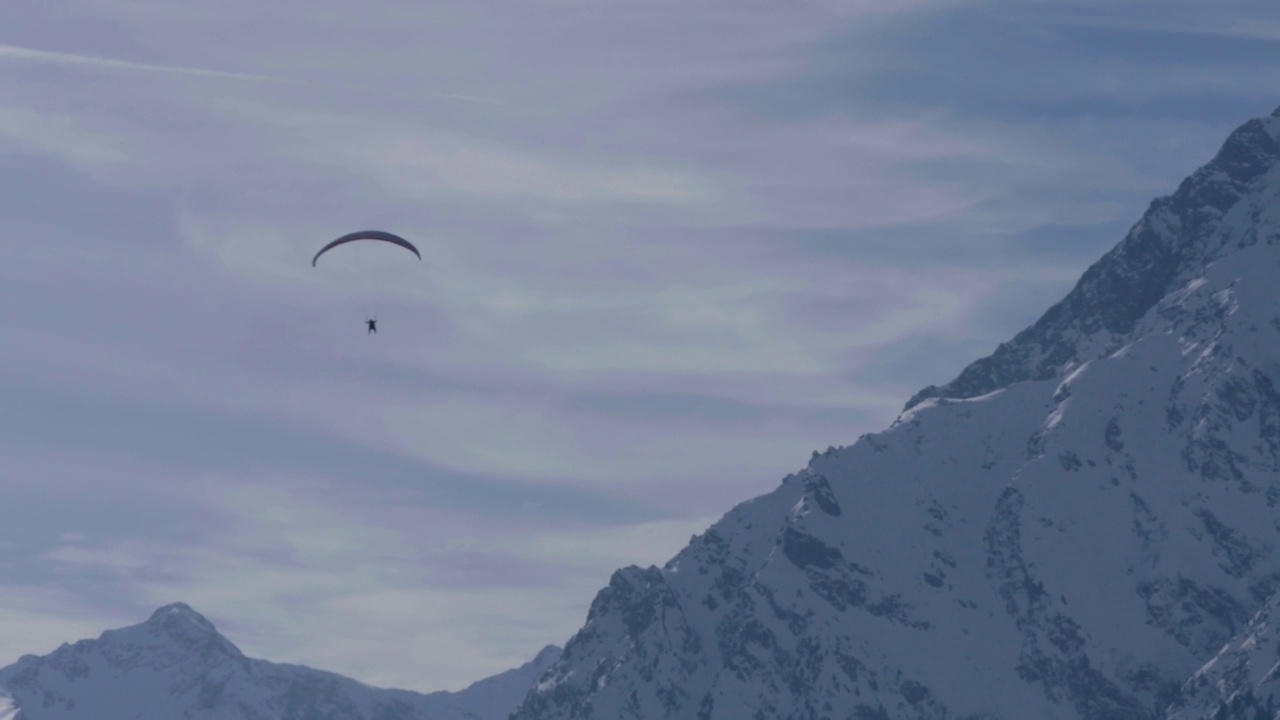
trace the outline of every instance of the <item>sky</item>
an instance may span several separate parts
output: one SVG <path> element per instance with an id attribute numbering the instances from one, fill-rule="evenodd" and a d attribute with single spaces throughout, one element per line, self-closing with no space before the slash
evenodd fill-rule
<path id="1" fill-rule="evenodd" d="M 679 0 L 307 1 L 7 0 L 0 30 L 0 553 L 0 664 L 143 620 L 160 604 L 187 601 L 249 655 L 335 671 L 378 686 L 454 691 L 569 639 L 615 568 L 662 563 L 737 503 L 770 491 L 818 451 L 885 428 L 920 387 L 943 383 L 1035 319 L 1135 223 L 1149 203 L 1213 156 L 1231 129 L 1280 105 L 1280 13 L 1273 1 L 959 0 Z M 423 261 L 387 244 L 340 247 L 311 268 L 311 254 L 336 236 L 368 227 L 397 232 L 417 244 Z M 377 314 L 379 334 L 365 333 L 365 314 Z"/>

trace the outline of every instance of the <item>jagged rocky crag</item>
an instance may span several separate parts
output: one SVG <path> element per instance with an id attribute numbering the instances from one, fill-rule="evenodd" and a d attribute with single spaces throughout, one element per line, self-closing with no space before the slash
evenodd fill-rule
<path id="1" fill-rule="evenodd" d="M 763 718 L 1130 720 L 1234 717 L 1231 702 L 1263 712 L 1276 691 L 1275 651 L 1251 652 L 1280 583 L 1280 170 L 1279 112 L 1232 132 L 1218 156 L 1150 208 L 1119 245 L 1086 272 L 1072 292 L 1034 324 L 946 385 L 921 391 L 890 429 L 817 456 L 772 493 L 739 505 L 662 568 L 620 570 L 592 604 L 586 624 L 513 717 L 517 720 L 697 718 L 707 720 Z"/>
<path id="2" fill-rule="evenodd" d="M 506 717 L 541 674 L 559 656 L 559 649 L 549 645 L 530 663 L 479 682 L 460 692 L 421 693 L 374 688 L 345 677 L 296 665 L 277 664 L 246 657 L 205 618 L 181 602 L 158 609 L 146 623 L 104 633 L 99 639 L 66 644 L 47 656 L 26 656 L 0 671 L 0 720 L 120 720 L 186 718 L 190 720 L 500 720 Z"/>

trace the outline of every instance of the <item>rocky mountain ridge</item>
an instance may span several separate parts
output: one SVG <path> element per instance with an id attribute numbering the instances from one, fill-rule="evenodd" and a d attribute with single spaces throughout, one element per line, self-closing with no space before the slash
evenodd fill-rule
<path id="1" fill-rule="evenodd" d="M 1273 130 L 1279 109 L 1269 119 L 1250 120 L 1229 135 L 1216 157 L 1183 181 L 1173 194 L 1153 200 L 1145 214 L 1116 247 L 1084 272 L 1074 289 L 1031 326 L 997 348 L 994 353 L 967 366 L 956 379 L 941 387 L 929 386 L 908 400 L 906 410 L 931 397 L 972 398 L 1022 381 L 1058 377 L 1069 364 L 1082 362 L 1093 346 L 1080 347 L 1078 340 L 1086 336 L 1104 348 L 1116 349 L 1155 304 L 1212 261 L 1227 238 L 1214 236 L 1224 215 L 1280 160 L 1280 145 Z"/>

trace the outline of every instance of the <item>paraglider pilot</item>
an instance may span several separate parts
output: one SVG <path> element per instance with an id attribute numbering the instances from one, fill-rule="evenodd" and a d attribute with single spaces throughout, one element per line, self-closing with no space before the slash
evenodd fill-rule
<path id="1" fill-rule="evenodd" d="M 388 232 L 375 230 L 366 230 L 347 234 L 330 242 L 323 247 L 313 256 L 312 264 L 315 268 L 320 257 L 333 248 L 355 241 L 364 240 L 382 241 L 405 248 L 414 254 L 420 262 L 421 255 L 416 247 L 411 243 L 403 238 Z M 376 317 L 365 319 L 368 334 L 377 334 L 377 322 Z"/>

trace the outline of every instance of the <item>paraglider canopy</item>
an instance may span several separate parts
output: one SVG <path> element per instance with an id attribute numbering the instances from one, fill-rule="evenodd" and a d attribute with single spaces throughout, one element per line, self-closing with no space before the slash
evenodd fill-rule
<path id="1" fill-rule="evenodd" d="M 319 250 L 313 258 L 313 267 L 315 267 L 319 257 L 334 247 L 358 240 L 371 240 L 388 242 L 406 249 L 410 251 L 421 260 L 421 255 L 415 246 L 408 241 L 392 233 L 375 230 L 365 230 L 351 233 L 338 238 L 329 243 Z"/>

